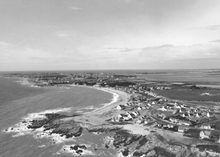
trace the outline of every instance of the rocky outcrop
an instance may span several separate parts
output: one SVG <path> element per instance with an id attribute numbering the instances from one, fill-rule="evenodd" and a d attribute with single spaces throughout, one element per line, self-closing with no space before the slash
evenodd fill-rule
<path id="1" fill-rule="evenodd" d="M 82 151 L 87 149 L 88 148 L 84 145 L 73 145 L 75 146 L 70 146 L 70 147 L 71 150 L 75 150 L 76 154 L 82 155 L 81 154 L 84 152 Z"/>
<path id="2" fill-rule="evenodd" d="M 68 116 L 64 115 L 55 113 L 51 113 L 49 114 L 45 114 L 45 119 L 36 120 L 32 120 L 30 125 L 26 126 L 30 129 L 37 129 L 43 127 L 44 129 L 44 131 L 49 130 L 51 130 L 51 134 L 58 134 L 67 138 L 76 137 L 80 136 L 82 133 L 83 129 L 79 124 L 72 120 L 68 121 L 62 120 L 63 118 L 67 118 L 71 116 Z"/>
<path id="3" fill-rule="evenodd" d="M 32 120 L 30 125 L 26 126 L 30 129 L 35 129 L 43 127 L 44 125 L 49 123 L 55 120 L 63 118 L 69 117 L 69 116 L 56 113 L 47 113 L 49 114 L 45 114 L 45 119 L 36 120 Z"/>
<path id="4" fill-rule="evenodd" d="M 178 153 L 180 157 L 182 153 L 186 156 L 187 156 L 186 152 L 189 151 L 188 147 L 180 145 L 170 144 L 162 137 L 160 135 L 156 134 L 152 134 L 147 136 L 137 135 L 132 134 L 126 131 L 121 129 L 121 130 L 115 132 L 113 136 L 109 136 L 104 139 L 105 147 L 106 148 L 110 149 L 110 148 L 119 150 L 120 156 L 125 156 L 123 157 L 130 156 L 135 157 L 148 156 L 152 156 L 175 157 Z M 189 153 L 188 152 L 188 157 L 189 157 Z"/>
<path id="5" fill-rule="evenodd" d="M 72 157 L 73 156 L 94 156 L 95 154 L 91 151 L 91 147 L 90 145 L 80 144 L 78 145 L 64 145 L 60 151 L 58 152 L 61 153 L 70 153 Z"/>
<path id="6" fill-rule="evenodd" d="M 106 133 L 113 132 L 120 130 L 122 128 L 110 125 L 99 125 L 97 126 L 91 126 L 87 127 L 88 132 L 98 134 Z"/>
<path id="7" fill-rule="evenodd" d="M 67 122 L 69 123 L 64 123 L 60 125 L 55 127 L 53 126 L 50 127 L 53 128 L 54 128 L 52 132 L 50 133 L 53 134 L 53 133 L 60 134 L 62 136 L 66 136 L 66 138 L 77 137 L 81 135 L 83 130 L 84 129 L 75 123 L 73 122 Z"/>
<path id="8" fill-rule="evenodd" d="M 139 141 L 142 136 L 140 135 L 134 135 L 129 133 L 125 130 L 121 130 L 117 131 L 113 137 L 114 139 L 113 146 L 116 148 L 120 148 L 120 146 L 128 146 L 133 143 Z"/>
<path id="9" fill-rule="evenodd" d="M 64 145 L 60 152 L 70 153 L 75 156 L 88 155 L 94 155 L 98 156 L 103 155 L 107 152 L 109 156 L 117 156 L 116 154 L 112 154 L 112 152 L 116 152 L 121 157 L 139 157 L 143 156 L 152 157 L 191 157 L 195 156 L 207 157 L 205 156 L 220 157 L 220 147 L 215 145 L 209 145 L 205 143 L 201 144 L 197 144 L 197 146 L 187 146 L 179 144 L 171 144 L 164 138 L 158 134 L 153 132 L 147 135 L 139 135 L 133 134 L 123 129 L 118 125 L 105 124 L 101 125 L 94 125 L 86 123 L 82 123 L 74 121 L 70 116 L 55 113 L 45 114 L 40 114 L 32 116 L 34 118 L 27 118 L 20 122 L 16 127 L 12 127 L 6 130 L 9 132 L 28 133 L 32 134 L 35 133 L 35 137 L 43 138 L 48 137 L 52 138 L 58 143 L 65 141 L 71 141 L 73 137 L 77 137 L 81 136 L 84 130 L 87 139 L 91 138 L 92 139 L 96 137 L 101 139 L 99 146 L 92 144 L 93 141 L 84 140 L 85 144 L 81 144 L 83 137 L 77 141 L 79 139 L 77 138 L 73 140 L 78 142 L 73 145 Z"/>

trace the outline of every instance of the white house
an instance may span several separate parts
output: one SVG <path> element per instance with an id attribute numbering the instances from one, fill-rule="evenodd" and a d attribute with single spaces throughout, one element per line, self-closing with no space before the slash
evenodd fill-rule
<path id="1" fill-rule="evenodd" d="M 124 106 L 123 105 L 119 105 L 115 108 L 118 110 L 120 110 L 124 109 Z"/>
<path id="2" fill-rule="evenodd" d="M 211 135 L 211 131 L 201 131 L 200 134 L 200 138 L 202 139 L 206 138 L 209 139 Z"/>

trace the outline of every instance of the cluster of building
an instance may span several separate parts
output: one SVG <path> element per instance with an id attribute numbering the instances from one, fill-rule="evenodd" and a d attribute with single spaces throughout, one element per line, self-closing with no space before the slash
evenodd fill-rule
<path id="1" fill-rule="evenodd" d="M 204 108 L 195 107 L 182 104 L 179 104 L 175 102 L 176 103 L 167 103 L 156 110 L 160 111 L 160 114 L 158 114 L 158 117 L 168 121 L 179 125 L 194 126 L 199 123 L 203 122 L 208 121 L 214 116 L 214 112 L 208 108 L 202 107 Z M 166 115 L 167 112 L 172 113 L 171 115 L 167 116 Z"/>
<path id="2" fill-rule="evenodd" d="M 219 134 L 215 134 L 210 130 L 201 130 L 199 134 L 200 139 L 208 140 L 214 142 L 220 143 L 220 135 Z"/>
<path id="3" fill-rule="evenodd" d="M 116 108 L 119 112 L 119 114 L 111 119 L 111 122 L 127 122 L 148 125 L 148 124 L 155 128 L 173 131 L 174 132 L 178 132 L 187 136 L 208 140 L 214 142 L 220 142 L 219 134 L 213 133 L 216 128 L 215 124 L 211 123 L 213 119 L 216 115 L 216 113 L 219 113 L 218 109 L 208 107 L 192 105 L 188 105 L 172 100 L 166 98 L 158 95 L 152 92 L 153 90 L 148 87 L 141 87 L 138 85 L 133 86 L 125 87 L 115 87 L 119 90 L 123 90 L 131 95 L 130 100 L 125 104 L 118 105 Z M 195 131 L 197 135 L 192 135 L 191 130 Z"/>
<path id="4" fill-rule="evenodd" d="M 122 113 L 117 116 L 112 118 L 111 121 L 112 122 L 122 122 L 131 121 L 139 116 L 141 114 L 137 111 L 133 112 L 130 112 Z"/>
<path id="5" fill-rule="evenodd" d="M 112 120 L 109 121 L 114 122 L 128 122 L 140 124 L 148 124 L 155 121 L 154 120 L 150 115 L 149 116 L 151 110 L 157 106 L 167 102 L 167 99 L 166 99 L 155 94 L 148 90 L 150 89 L 146 87 L 142 87 L 139 85 L 135 85 L 131 86 L 131 85 L 128 87 L 116 87 L 113 89 L 121 90 L 130 94 L 130 97 L 128 102 L 127 103 L 118 105 L 116 108 L 118 111 L 118 115 L 110 119 Z"/>

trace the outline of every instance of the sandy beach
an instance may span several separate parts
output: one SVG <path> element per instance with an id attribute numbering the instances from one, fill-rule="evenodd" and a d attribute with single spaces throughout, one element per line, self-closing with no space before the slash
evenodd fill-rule
<path id="1" fill-rule="evenodd" d="M 86 87 L 87 88 L 91 88 L 107 92 L 113 94 L 113 97 L 111 102 L 109 103 L 103 104 L 103 106 L 99 108 L 97 108 L 92 111 L 84 113 L 83 115 L 78 117 L 74 117 L 74 120 L 84 123 L 88 123 L 96 125 L 106 123 L 106 120 L 116 115 L 117 114 L 116 110 L 116 108 L 119 104 L 123 104 L 127 103 L 128 99 L 129 99 L 130 95 L 122 91 L 117 90 L 110 88 L 97 87 L 85 86 L 78 86 L 77 84 L 77 87 L 82 87 L 82 88 Z"/>
<path id="2" fill-rule="evenodd" d="M 113 98 L 111 102 L 106 104 L 104 104 L 104 106 L 100 108 L 93 110 L 95 111 L 90 112 L 91 114 L 94 113 L 98 114 L 102 114 L 109 111 L 120 104 L 124 104 L 127 103 L 127 102 L 129 98 L 129 94 L 126 93 L 122 91 L 116 90 L 109 88 L 105 88 L 93 87 L 96 89 L 111 93 L 112 95 L 113 93 Z"/>

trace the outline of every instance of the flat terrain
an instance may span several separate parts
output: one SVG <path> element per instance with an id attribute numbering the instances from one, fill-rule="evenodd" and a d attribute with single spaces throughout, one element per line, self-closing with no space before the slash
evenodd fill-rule
<path id="1" fill-rule="evenodd" d="M 171 99 L 179 100 L 194 101 L 212 101 L 216 102 L 220 101 L 220 91 L 219 89 L 205 88 L 193 89 L 178 87 L 176 87 L 170 90 L 155 90 L 154 92 L 158 94 L 159 95 L 170 98 Z"/>

